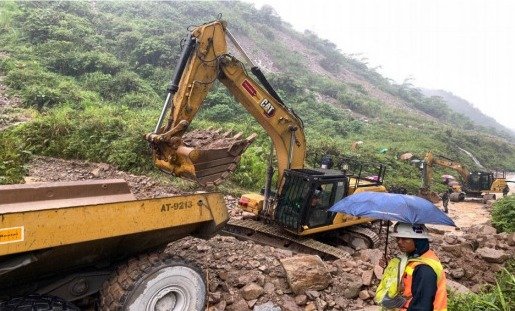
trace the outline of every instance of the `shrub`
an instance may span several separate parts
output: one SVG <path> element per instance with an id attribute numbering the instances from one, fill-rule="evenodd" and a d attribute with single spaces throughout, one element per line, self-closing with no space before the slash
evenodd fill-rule
<path id="1" fill-rule="evenodd" d="M 265 186 L 267 159 L 267 152 L 262 148 L 258 146 L 250 146 L 241 158 L 238 168 L 230 179 L 239 185 L 246 188 L 256 190 L 260 189 Z"/>
<path id="2" fill-rule="evenodd" d="M 51 109 L 47 114 L 19 127 L 16 134 L 22 140 L 26 141 L 27 149 L 34 153 L 61 158 L 84 159 L 92 161 L 106 162 L 117 165 L 121 169 L 136 172 L 140 172 L 151 169 L 151 162 L 147 144 L 142 136 L 151 128 L 148 117 L 145 110 L 136 111 L 120 107 L 106 105 L 102 106 L 92 105 L 86 106 L 80 114 L 73 108 L 67 105 Z"/>
<path id="3" fill-rule="evenodd" d="M 57 84 L 58 76 L 55 74 L 44 70 L 38 66 L 28 66 L 24 64 L 17 64 L 16 70 L 10 70 L 6 76 L 6 82 L 9 87 L 16 90 L 20 90 L 28 86 L 35 85 L 42 85 L 43 83 L 46 85 L 53 85 Z"/>
<path id="4" fill-rule="evenodd" d="M 125 105 L 131 108 L 142 108 L 152 106 L 157 106 L 162 103 L 160 103 L 160 98 L 156 94 L 152 94 L 128 93 L 121 98 L 118 103 Z"/>
<path id="5" fill-rule="evenodd" d="M 515 196 L 511 195 L 503 198 L 497 201 L 493 204 L 492 217 L 492 223 L 499 231 L 504 232 L 515 232 Z"/>
<path id="6" fill-rule="evenodd" d="M 227 105 L 223 104 L 218 104 L 213 106 L 208 109 L 203 110 L 202 114 L 202 118 L 203 117 L 209 120 L 219 122 L 226 122 L 232 120 L 236 117 L 238 117 L 234 112 L 232 108 Z"/>
<path id="7" fill-rule="evenodd" d="M 153 93 L 153 91 L 146 81 L 140 78 L 136 73 L 128 71 L 123 71 L 115 75 L 113 79 L 109 85 L 111 91 L 110 98 L 113 99 L 124 96 L 128 93 L 134 92 L 147 93 Z"/>
<path id="8" fill-rule="evenodd" d="M 120 71 L 123 66 L 121 62 L 113 55 L 109 53 L 98 51 L 75 52 L 71 52 L 49 56 L 46 60 L 46 62 L 51 69 L 62 74 L 72 76 L 79 76 L 87 73 L 99 71 L 105 73 L 114 74 Z"/>
<path id="9" fill-rule="evenodd" d="M 7 184 L 20 183 L 27 171 L 27 164 L 31 152 L 24 150 L 24 144 L 17 135 L 12 134 L 10 131 L 0 132 L 0 184 Z"/>
<path id="10" fill-rule="evenodd" d="M 141 173 L 150 171 L 154 165 L 151 160 L 150 149 L 147 142 L 143 139 L 141 135 L 134 135 L 130 137 L 123 137 L 112 142 L 109 146 L 111 151 L 107 158 L 107 162 L 112 163 L 117 165 L 119 169 L 136 173 Z"/>
<path id="11" fill-rule="evenodd" d="M 35 107 L 41 110 L 44 108 L 49 108 L 59 104 L 68 103 L 72 104 L 75 106 L 80 106 L 85 99 L 94 100 L 94 94 L 82 91 L 77 85 L 76 83 L 70 80 L 63 80 L 58 82 L 56 86 L 38 85 L 39 84 L 31 85 L 21 91 L 21 97 L 26 105 Z"/>
<path id="12" fill-rule="evenodd" d="M 99 93 L 102 98 L 111 98 L 111 93 L 112 91 L 110 87 L 110 83 L 113 79 L 112 74 L 107 74 L 100 72 L 91 72 L 93 73 L 88 73 L 82 76 L 79 81 L 81 82 L 82 86 L 89 90 L 94 91 Z"/>

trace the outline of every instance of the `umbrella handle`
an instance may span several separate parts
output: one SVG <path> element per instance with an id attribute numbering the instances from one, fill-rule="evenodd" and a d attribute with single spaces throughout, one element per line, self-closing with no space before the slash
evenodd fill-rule
<path id="1" fill-rule="evenodd" d="M 389 235 L 389 231 L 390 221 L 387 220 L 386 237 L 385 247 L 384 254 L 385 262 L 387 262 L 388 261 L 387 256 L 388 241 Z"/>

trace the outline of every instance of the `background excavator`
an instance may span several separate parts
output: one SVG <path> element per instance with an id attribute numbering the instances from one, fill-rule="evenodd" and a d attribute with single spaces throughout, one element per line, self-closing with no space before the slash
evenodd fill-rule
<path id="1" fill-rule="evenodd" d="M 462 201 L 467 197 L 480 198 L 484 201 L 497 198 L 495 193 L 500 193 L 506 185 L 506 176 L 504 172 L 470 171 L 462 164 L 439 155 L 435 155 L 430 151 L 426 153 L 424 160 L 421 162 L 422 170 L 423 184 L 418 194 L 431 200 L 437 200 L 438 195 L 431 191 L 430 188 L 433 176 L 433 167 L 436 165 L 455 170 L 460 176 L 462 180 L 462 185 L 456 184 L 450 186 L 453 191 L 450 195 L 450 200 L 455 202 Z"/>
<path id="2" fill-rule="evenodd" d="M 369 229 L 357 225 L 367 223 L 372 219 L 358 218 L 326 211 L 336 202 L 353 193 L 365 191 L 375 191 L 386 192 L 386 188 L 382 185 L 385 169 L 384 165 L 375 165 L 372 171 L 348 161 L 343 161 L 338 169 L 331 169 L 329 160 L 322 168 L 305 168 L 306 144 L 303 122 L 292 109 L 286 106 L 259 69 L 252 62 L 226 27 L 226 21 L 217 20 L 194 28 L 188 37 L 172 79 L 162 111 L 154 132 L 145 136 L 152 147 L 154 161 L 157 167 L 176 176 L 192 180 L 206 186 L 219 184 L 235 169 L 241 155 L 255 138 L 255 134 L 241 140 L 241 133 L 220 143 L 209 144 L 218 148 L 201 148 L 189 145 L 184 136 L 188 128 L 216 80 L 220 81 L 241 105 L 252 115 L 268 134 L 272 142 L 266 183 L 262 194 L 253 193 L 242 196 L 239 203 L 244 210 L 257 214 L 260 221 L 246 220 L 230 220 L 224 230 L 248 238 L 253 235 L 259 241 L 271 236 L 269 243 L 295 245 L 305 252 L 313 251 L 340 257 L 339 249 L 328 249 L 326 245 L 306 237 L 311 236 L 349 239 L 353 236 L 360 236 L 369 247 L 378 241 L 377 235 Z M 251 67 L 251 71 L 257 78 L 260 84 L 249 76 L 243 63 L 228 52 L 227 38 Z M 272 191 L 273 162 L 272 156 L 274 149 L 277 163 L 277 183 Z M 169 111 L 168 122 L 163 126 L 165 114 Z"/>

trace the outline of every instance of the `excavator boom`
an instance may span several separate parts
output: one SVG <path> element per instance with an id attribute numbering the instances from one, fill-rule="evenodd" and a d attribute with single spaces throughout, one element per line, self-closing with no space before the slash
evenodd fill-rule
<path id="1" fill-rule="evenodd" d="M 146 135 L 146 139 L 151 143 L 154 161 L 159 168 L 176 176 L 193 180 L 204 186 L 220 184 L 235 169 L 241 155 L 257 136 L 254 134 L 245 139 L 241 139 L 241 133 L 231 137 L 227 133 L 218 137 L 207 146 L 194 146 L 188 143 L 185 133 L 216 80 L 221 81 L 235 98 L 260 124 L 272 139 L 277 154 L 280 179 L 285 168 L 302 168 L 305 155 L 305 138 L 302 129 L 302 121 L 278 99 L 248 76 L 243 63 L 228 53 L 228 46 L 226 38 L 227 31 L 225 22 L 217 20 L 194 28 L 187 41 L 173 77 L 161 116 L 154 132 Z M 162 125 L 165 113 L 169 110 L 169 117 L 166 125 Z M 229 33 L 231 41 L 235 39 Z"/>

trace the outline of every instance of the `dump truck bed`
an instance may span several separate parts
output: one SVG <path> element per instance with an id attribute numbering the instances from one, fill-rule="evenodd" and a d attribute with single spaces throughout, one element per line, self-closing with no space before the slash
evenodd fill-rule
<path id="1" fill-rule="evenodd" d="M 135 200 L 123 179 L 98 181 L 0 186 L 0 292 L 29 282 L 36 284 L 44 279 L 58 278 L 71 272 L 110 266 L 123 259 L 164 246 L 170 242 L 189 235 L 209 236 L 217 232 L 227 221 L 229 217 L 222 194 L 216 193 L 207 193 L 151 199 Z"/>

